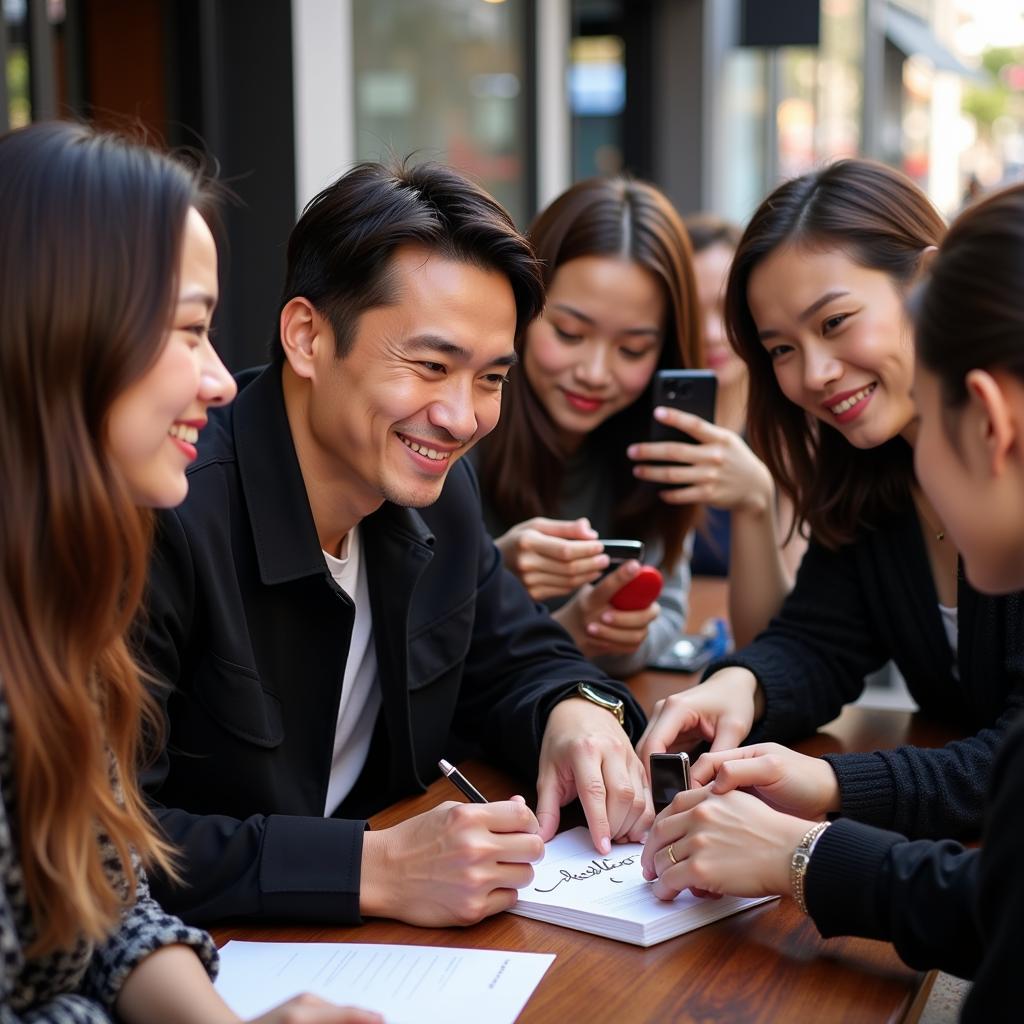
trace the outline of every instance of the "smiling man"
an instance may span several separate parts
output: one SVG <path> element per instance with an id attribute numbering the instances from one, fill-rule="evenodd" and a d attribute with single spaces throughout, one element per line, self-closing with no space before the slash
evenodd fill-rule
<path id="1" fill-rule="evenodd" d="M 144 782 L 168 836 L 182 849 L 183 887 L 154 880 L 164 902 L 195 922 L 241 916 L 353 922 L 368 914 L 430 925 L 469 923 L 512 905 L 558 823 L 560 807 L 579 794 L 599 853 L 617 838 L 638 839 L 653 818 L 642 767 L 630 744 L 643 728 L 642 715 L 625 690 L 596 671 L 505 569 L 482 525 L 476 480 L 463 456 L 498 421 L 502 390 L 516 358 L 514 338 L 543 304 L 534 254 L 496 201 L 449 169 L 435 165 L 396 169 L 365 163 L 313 199 L 292 233 L 272 365 L 241 375 L 239 399 L 202 432 L 186 503 L 160 520 L 142 644 L 167 721 L 165 744 Z M 537 773 L 537 815 L 520 800 L 483 804 L 448 803 L 387 830 L 366 831 L 366 816 L 434 781 L 451 733 L 471 741 L 523 778 Z"/>

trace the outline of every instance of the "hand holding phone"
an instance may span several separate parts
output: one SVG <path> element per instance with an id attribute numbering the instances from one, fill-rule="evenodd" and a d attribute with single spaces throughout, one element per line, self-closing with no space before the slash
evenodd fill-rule
<path id="1" fill-rule="evenodd" d="M 590 658 L 634 654 L 647 638 L 649 628 L 661 613 L 657 602 L 635 610 L 623 610 L 612 605 L 613 598 L 643 573 L 643 566 L 631 558 L 602 579 L 582 587 L 564 604 L 551 614 L 567 630 L 584 655 Z"/>
<path id="2" fill-rule="evenodd" d="M 663 584 L 663 577 L 659 570 L 650 566 L 641 566 L 638 574 L 615 593 L 609 603 L 618 610 L 627 611 L 638 611 L 648 607 L 659 597 Z M 600 576 L 600 580 L 630 559 L 642 561 L 644 554 L 644 545 L 641 541 L 629 539 L 600 539 L 610 560 L 608 570 Z"/>
<path id="3" fill-rule="evenodd" d="M 711 370 L 659 370 L 655 375 L 653 387 L 653 408 L 662 406 L 693 414 L 713 424 L 718 381 Z M 699 443 L 689 435 L 664 424 L 654 419 L 650 433 L 651 442 L 672 441 L 682 441 L 686 443 Z"/>

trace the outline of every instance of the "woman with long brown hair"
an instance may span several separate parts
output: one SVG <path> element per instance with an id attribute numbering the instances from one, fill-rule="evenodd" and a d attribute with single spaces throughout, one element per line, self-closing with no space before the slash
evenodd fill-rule
<path id="1" fill-rule="evenodd" d="M 808 528 L 811 540 L 793 589 L 778 615 L 754 643 L 710 667 L 706 683 L 658 704 L 640 749 L 645 753 L 703 738 L 718 752 L 750 739 L 788 740 L 814 731 L 860 694 L 865 675 L 893 659 L 923 711 L 955 723 L 966 737 L 937 751 L 905 746 L 889 751 L 802 759 L 802 779 L 821 796 L 820 814 L 837 813 L 916 836 L 976 834 L 996 744 L 1024 699 L 1024 645 L 1020 636 L 1021 596 L 992 597 L 978 593 L 960 574 L 956 543 L 915 479 L 913 459 L 919 424 L 912 396 L 913 340 L 903 298 L 945 232 L 942 220 L 923 194 L 906 177 L 877 163 L 847 159 L 782 185 L 761 204 L 742 238 L 729 279 L 726 304 L 730 338 L 750 369 L 750 440 Z"/>
<path id="2" fill-rule="evenodd" d="M 691 569 L 695 575 L 727 576 L 729 624 L 737 647 L 750 642 L 769 622 L 792 587 L 796 570 L 806 548 L 806 540 L 793 529 L 792 504 L 777 488 L 766 466 L 751 450 L 746 440 L 749 375 L 745 363 L 729 343 L 725 328 L 724 301 L 729 269 L 742 232 L 737 226 L 711 213 L 685 216 L 684 220 L 693 248 L 697 293 L 700 302 L 705 359 L 717 382 L 714 422 L 678 413 L 674 425 L 688 433 L 695 443 L 670 442 L 659 447 L 638 446 L 632 457 L 662 464 L 637 466 L 639 477 L 678 485 L 669 492 L 679 502 L 705 505 L 704 522 L 695 533 Z M 675 466 L 663 460 L 675 454 Z"/>
<path id="3" fill-rule="evenodd" d="M 138 508 L 176 505 L 188 490 L 185 473 L 209 407 L 230 401 L 236 387 L 210 345 L 209 326 L 217 295 L 216 246 L 202 215 L 208 194 L 196 172 L 145 147 L 67 123 L 34 125 L 0 138 L 0 417 L 0 746 L 0 1003 L 4 1020 L 76 1022 L 171 1020 L 204 1024 L 236 1020 L 208 982 L 217 956 L 208 936 L 165 914 L 148 895 L 144 865 L 173 871 L 173 855 L 140 800 L 135 774 L 143 723 L 157 727 L 125 637 L 140 600 L 147 567 L 150 519 Z M 350 1021 L 347 1011 L 307 1002 L 269 1013 L 264 1020 Z"/>
<path id="4" fill-rule="evenodd" d="M 901 957 L 918 970 L 938 968 L 975 980 L 961 1011 L 963 1021 L 1016 1019 L 1020 966 L 1020 929 L 1024 914 L 1024 817 L 1024 720 L 1018 715 L 999 752 L 988 793 L 982 849 L 965 849 L 955 842 L 908 842 L 903 836 L 847 819 L 822 821 L 820 798 L 805 785 L 808 777 L 793 752 L 750 748 L 701 757 L 693 771 L 699 787 L 678 797 L 653 826 L 642 863 L 659 896 L 670 899 L 685 888 L 750 896 L 790 891 L 824 936 L 855 935 L 892 941 Z M 914 388 L 918 414 L 914 454 L 921 487 L 962 554 L 965 574 L 980 594 L 1006 594 L 1024 586 L 1024 307 L 1019 300 L 1024 278 L 1024 187 L 1017 186 L 971 207 L 954 223 L 933 264 L 926 286 L 914 295 L 917 355 Z M 788 759 L 792 769 L 780 777 L 777 767 Z"/>
<path id="5" fill-rule="evenodd" d="M 499 427 L 480 445 L 479 464 L 485 516 L 508 568 L 518 575 L 534 598 L 546 602 L 583 651 L 613 674 L 625 675 L 640 668 L 677 638 L 684 623 L 689 577 L 684 541 L 697 512 L 663 501 L 656 487 L 637 481 L 627 447 L 648 437 L 652 421 L 652 380 L 655 370 L 701 366 L 700 330 L 690 248 L 685 229 L 668 199 L 651 185 L 619 177 L 578 182 L 541 212 L 528 233 L 544 266 L 547 300 L 543 316 L 528 327 L 520 341 L 521 366 L 505 393 Z M 658 604 L 626 612 L 612 607 L 609 600 L 641 567 L 630 561 L 594 585 L 608 564 L 598 536 L 639 539 L 646 543 L 648 561 L 660 566 L 667 580 Z"/>

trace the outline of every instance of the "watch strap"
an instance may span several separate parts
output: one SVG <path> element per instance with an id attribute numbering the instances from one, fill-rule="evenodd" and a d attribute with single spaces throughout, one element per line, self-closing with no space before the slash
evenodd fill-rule
<path id="1" fill-rule="evenodd" d="M 625 728 L 625 704 L 621 698 L 608 694 L 586 681 L 580 681 L 577 685 L 577 695 L 603 708 L 613 714 L 621 726 Z"/>

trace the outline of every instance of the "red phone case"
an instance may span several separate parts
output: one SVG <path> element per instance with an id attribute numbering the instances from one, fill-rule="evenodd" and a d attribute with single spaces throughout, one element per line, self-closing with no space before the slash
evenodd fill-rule
<path id="1" fill-rule="evenodd" d="M 638 574 L 612 597 L 610 602 L 612 606 L 619 610 L 628 611 L 645 609 L 656 600 L 662 590 L 663 578 L 659 570 L 650 566 L 642 566 Z"/>

